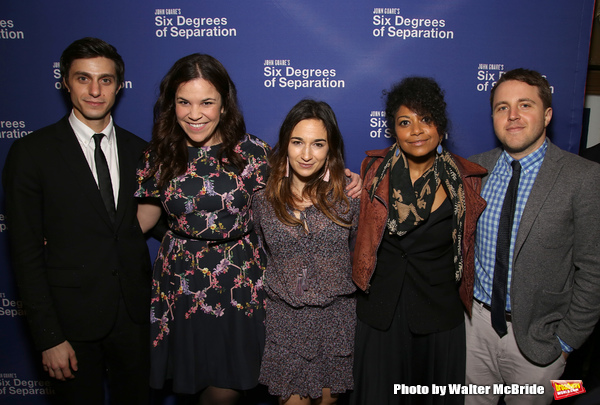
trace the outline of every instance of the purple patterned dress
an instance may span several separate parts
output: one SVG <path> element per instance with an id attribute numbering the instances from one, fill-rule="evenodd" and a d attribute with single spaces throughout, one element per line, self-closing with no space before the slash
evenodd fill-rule
<path id="1" fill-rule="evenodd" d="M 350 199 L 350 209 L 342 216 L 353 225 L 350 229 L 334 223 L 312 205 L 301 213 L 309 232 L 302 226 L 291 227 L 280 223 L 262 190 L 254 195 L 252 206 L 255 225 L 267 252 L 267 269 L 265 275 L 267 298 L 266 343 L 261 369 L 260 382 L 268 386 L 270 394 L 286 398 L 293 394 L 317 398 L 322 396 L 322 388 L 330 388 L 332 393 L 342 393 L 353 388 L 352 370 L 354 334 L 356 321 L 354 292 L 355 287 L 351 278 L 350 239 L 355 233 L 358 220 L 359 199 Z M 344 212 L 338 205 L 338 212 Z"/>
<path id="2" fill-rule="evenodd" d="M 248 135 L 237 145 L 236 150 L 246 161 L 247 165 L 241 174 L 231 167 L 221 165 L 217 158 L 220 145 L 209 147 L 188 147 L 189 159 L 186 173 L 173 179 L 162 189 L 157 188 L 156 179 L 160 174 L 142 183 L 152 158 L 147 153 L 143 166 L 138 171 L 139 187 L 135 196 L 159 198 L 168 214 L 169 230 L 163 238 L 154 266 L 151 308 L 151 387 L 161 388 L 167 379 L 173 379 L 173 391 L 180 393 L 194 393 L 208 386 L 237 389 L 248 389 L 257 385 L 261 358 L 264 345 L 264 292 L 262 282 L 265 259 L 252 224 L 249 204 L 252 194 L 264 186 L 268 175 L 267 154 L 269 146 L 254 136 Z"/>

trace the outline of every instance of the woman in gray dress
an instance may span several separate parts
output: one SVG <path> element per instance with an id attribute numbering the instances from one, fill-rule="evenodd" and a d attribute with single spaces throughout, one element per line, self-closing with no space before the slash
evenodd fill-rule
<path id="1" fill-rule="evenodd" d="M 352 371 L 355 318 L 355 287 L 352 281 L 349 242 L 357 226 L 359 200 L 348 199 L 344 191 L 345 186 L 343 142 L 334 113 L 326 103 L 303 99 L 289 112 L 282 125 L 278 142 L 270 158 L 271 172 L 266 188 L 255 194 L 252 205 L 254 222 L 267 254 L 267 269 L 265 273 L 267 297 L 266 343 L 259 381 L 268 386 L 271 394 L 279 396 L 282 404 L 335 404 L 338 396 L 353 387 Z"/>

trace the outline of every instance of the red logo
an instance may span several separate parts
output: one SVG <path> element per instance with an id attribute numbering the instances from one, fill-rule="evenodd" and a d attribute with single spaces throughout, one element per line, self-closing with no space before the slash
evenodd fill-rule
<path id="1" fill-rule="evenodd" d="M 554 389 L 554 399 L 557 400 L 562 399 L 581 394 L 586 392 L 581 380 L 551 380 L 551 383 Z"/>

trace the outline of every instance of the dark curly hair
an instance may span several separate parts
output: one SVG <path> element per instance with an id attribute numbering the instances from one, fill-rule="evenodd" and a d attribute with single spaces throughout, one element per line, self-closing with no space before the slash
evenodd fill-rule
<path id="1" fill-rule="evenodd" d="M 393 134 L 395 135 L 394 117 L 401 106 L 405 106 L 416 113 L 421 116 L 430 116 L 438 132 L 442 137 L 448 132 L 450 123 L 447 117 L 446 107 L 446 103 L 444 99 L 444 93 L 435 80 L 430 78 L 413 76 L 405 78 L 399 83 L 393 86 L 391 90 L 383 93 L 387 96 L 386 103 L 386 117 Z"/>
<path id="2" fill-rule="evenodd" d="M 238 106 L 236 88 L 226 70 L 218 60 L 209 55 L 196 53 L 181 58 L 173 65 L 163 79 L 160 85 L 160 94 L 154 106 L 154 124 L 152 132 L 152 139 L 148 148 L 152 157 L 152 166 L 148 176 L 152 176 L 160 169 L 160 176 L 157 186 L 162 187 L 172 179 L 185 173 L 187 167 L 188 153 L 185 133 L 179 124 L 175 113 L 176 105 L 176 93 L 180 85 L 195 79 L 201 78 L 211 83 L 220 94 L 223 112 L 220 117 L 219 123 L 216 129 L 221 137 L 221 147 L 218 154 L 219 160 L 242 171 L 246 164 L 243 159 L 234 149 L 246 133 L 245 121 Z"/>

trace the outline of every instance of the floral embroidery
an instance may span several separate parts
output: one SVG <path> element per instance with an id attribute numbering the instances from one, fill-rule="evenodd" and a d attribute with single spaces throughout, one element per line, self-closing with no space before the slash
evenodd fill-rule
<path id="1" fill-rule="evenodd" d="M 240 174 L 232 167 L 217 160 L 218 146 L 188 149 L 190 155 L 186 173 L 171 180 L 162 190 L 155 187 L 160 174 L 160 170 L 150 180 L 142 181 L 149 174 L 151 155 L 146 153 L 144 164 L 137 172 L 139 187 L 135 196 L 159 198 L 168 214 L 169 229 L 162 242 L 155 262 L 151 305 L 152 343 L 156 348 L 171 332 L 173 322 L 204 316 L 224 317 L 231 311 L 241 311 L 247 316 L 253 316 L 258 311 L 264 311 L 263 275 L 265 260 L 251 222 L 250 203 L 252 193 L 264 187 L 268 174 L 267 155 L 269 148 L 267 144 L 249 134 L 236 146 L 236 150 L 248 163 Z"/>

